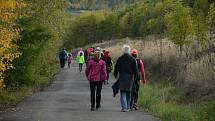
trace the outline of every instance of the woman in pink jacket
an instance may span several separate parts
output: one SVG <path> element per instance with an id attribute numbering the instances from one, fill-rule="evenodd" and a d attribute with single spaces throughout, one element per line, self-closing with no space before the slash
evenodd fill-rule
<path id="1" fill-rule="evenodd" d="M 88 80 L 89 80 L 90 85 L 91 97 L 91 111 L 94 111 L 96 107 L 97 111 L 101 106 L 100 101 L 101 103 L 101 94 L 102 86 L 104 81 L 107 80 L 106 65 L 104 61 L 100 59 L 100 51 L 96 50 L 95 49 L 94 55 L 94 59 L 90 60 L 87 65 L 86 72 L 85 71 Z M 95 104 L 96 102 L 96 106 L 95 108 Z"/>

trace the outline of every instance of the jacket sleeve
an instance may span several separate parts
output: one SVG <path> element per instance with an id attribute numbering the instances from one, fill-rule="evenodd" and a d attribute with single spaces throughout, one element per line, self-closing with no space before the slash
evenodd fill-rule
<path id="1" fill-rule="evenodd" d="M 106 64 L 103 60 L 103 71 L 105 75 L 105 81 L 107 78 L 107 74 L 106 67 L 107 69 Z"/>
<path id="2" fill-rule="evenodd" d="M 114 77 L 117 78 L 119 71 L 119 59 L 118 59 L 115 65 L 114 70 Z"/>
<path id="3" fill-rule="evenodd" d="M 88 63 L 86 69 L 85 73 L 86 77 L 88 77 L 91 69 L 91 63 Z"/>
<path id="4" fill-rule="evenodd" d="M 140 69 L 141 75 L 143 80 L 145 80 L 145 72 L 144 65 L 141 59 L 140 62 L 140 67 L 141 65 Z"/>

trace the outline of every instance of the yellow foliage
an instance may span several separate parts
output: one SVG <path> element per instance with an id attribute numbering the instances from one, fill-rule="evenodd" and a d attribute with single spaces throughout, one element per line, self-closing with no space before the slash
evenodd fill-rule
<path id="1" fill-rule="evenodd" d="M 15 24 L 14 21 L 18 19 L 20 16 L 17 11 L 17 9 L 19 9 L 24 6 L 25 6 L 25 4 L 16 0 L 0 0 L 0 24 L 1 22 L 0 29 L 0 89 L 1 91 L 4 86 L 4 73 L 6 70 L 14 68 L 12 64 L 11 64 L 14 59 L 19 57 L 20 55 L 20 54 L 17 50 L 17 48 L 15 44 L 13 42 L 14 39 L 16 39 L 20 31 L 21 30 L 13 27 L 10 27 Z"/>

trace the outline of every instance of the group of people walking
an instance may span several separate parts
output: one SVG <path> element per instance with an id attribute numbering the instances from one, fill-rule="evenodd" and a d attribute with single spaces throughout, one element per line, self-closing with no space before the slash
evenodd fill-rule
<path id="1" fill-rule="evenodd" d="M 130 110 L 132 111 L 133 109 L 138 110 L 137 101 L 138 103 L 138 93 L 141 81 L 145 82 L 145 78 L 144 65 L 141 59 L 138 59 L 138 51 L 135 49 L 131 49 L 129 45 L 124 45 L 122 49 L 123 50 L 123 54 L 118 58 L 114 67 L 114 77 L 115 77 L 117 81 L 113 84 L 112 89 L 113 89 L 114 97 L 119 91 L 120 93 L 121 112 L 126 112 Z M 90 88 L 91 107 L 91 111 L 99 110 L 97 109 L 101 108 L 101 93 L 103 84 L 109 84 L 109 75 L 110 73 L 113 69 L 113 64 L 112 60 L 110 56 L 110 52 L 105 50 L 102 51 L 100 47 L 94 48 L 95 47 L 91 47 L 83 51 L 81 48 L 78 52 L 77 57 L 76 59 L 79 64 L 79 69 L 80 73 L 82 71 L 82 67 L 85 62 L 86 66 L 85 74 L 89 82 Z M 68 56 L 65 54 L 66 52 L 64 48 L 60 54 L 60 56 L 61 68 L 65 66 L 65 60 L 69 61 Z"/>
<path id="2" fill-rule="evenodd" d="M 125 45 L 123 47 L 123 55 L 119 57 L 116 63 L 114 73 L 115 78 L 118 78 L 117 82 L 113 85 L 113 89 L 115 90 L 119 90 L 120 92 L 120 99 L 122 110 L 122 112 L 132 111 L 133 109 L 138 110 L 137 101 L 138 103 L 138 94 L 141 81 L 141 76 L 145 83 L 145 78 L 144 65 L 142 61 L 143 60 L 137 59 L 137 57 L 138 53 L 136 49 L 132 49 L 132 51 L 130 47 L 131 46 Z"/>
<path id="3" fill-rule="evenodd" d="M 82 68 L 84 63 L 85 63 L 84 52 L 82 49 L 82 48 L 79 50 L 76 56 L 77 57 L 73 57 L 74 54 L 70 53 L 67 52 L 65 48 L 64 48 L 60 51 L 59 55 L 60 63 L 60 67 L 63 68 L 65 67 L 67 61 L 68 66 L 69 70 L 71 66 L 71 63 L 72 65 L 75 59 L 79 65 L 79 71 L 82 72 Z"/>
<path id="4" fill-rule="evenodd" d="M 126 112 L 133 109 L 138 110 L 137 101 L 138 103 L 138 93 L 140 85 L 141 81 L 140 83 L 141 77 L 144 83 L 145 82 L 145 78 L 144 65 L 141 59 L 138 59 L 138 52 L 135 48 L 131 50 L 130 46 L 124 44 L 123 49 L 123 53 L 118 59 L 115 65 L 114 71 L 114 75 L 117 80 L 112 87 L 113 88 L 114 96 L 120 91 L 120 100 L 122 109 L 121 110 L 122 112 Z M 91 59 L 87 64 L 86 73 L 87 79 L 88 79 L 90 83 L 91 97 L 91 109 L 92 111 L 97 110 L 101 107 L 101 96 L 102 86 L 104 82 L 104 81 L 109 79 L 109 73 L 111 72 L 113 64 L 108 51 L 103 51 L 103 54 L 101 54 L 101 50 L 97 49 L 94 53 L 94 58 Z"/>

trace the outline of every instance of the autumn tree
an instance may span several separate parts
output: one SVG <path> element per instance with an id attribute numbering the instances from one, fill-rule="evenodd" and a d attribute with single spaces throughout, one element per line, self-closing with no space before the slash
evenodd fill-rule
<path id="1" fill-rule="evenodd" d="M 5 71 L 6 71 L 15 67 L 12 64 L 13 61 L 20 56 L 20 52 L 17 50 L 17 46 L 14 42 L 18 40 L 18 36 L 20 31 L 20 28 L 16 27 L 15 21 L 21 18 L 22 17 L 17 11 L 25 6 L 26 5 L 22 2 L 15 0 L 3 1 L 5 0 L 0 0 L 0 41 L 0 91 L 5 86 L 4 84 L 5 82 L 4 77 Z"/>

